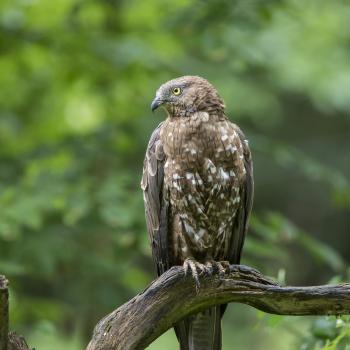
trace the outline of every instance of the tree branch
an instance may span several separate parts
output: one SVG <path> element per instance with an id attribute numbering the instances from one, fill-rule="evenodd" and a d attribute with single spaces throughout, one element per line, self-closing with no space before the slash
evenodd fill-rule
<path id="1" fill-rule="evenodd" d="M 0 275 L 0 350 L 30 350 L 25 340 L 22 336 L 18 335 L 14 332 L 9 332 L 9 303 L 8 301 L 9 297 L 8 284 L 8 280 L 2 275 Z"/>
<path id="2" fill-rule="evenodd" d="M 8 324 L 9 320 L 8 309 L 8 282 L 6 278 L 4 276 L 0 275 L 0 350 L 7 350 L 8 338 Z"/>
<path id="3" fill-rule="evenodd" d="M 337 315 L 350 314 L 350 284 L 316 286 L 312 287 L 283 287 L 264 276 L 256 270 L 243 265 L 231 265 L 229 273 L 222 277 L 215 273 L 200 276 L 200 287 L 197 292 L 192 276 L 184 276 L 183 267 L 174 267 L 152 282 L 148 288 L 105 317 L 96 325 L 93 336 L 86 350 L 109 350 L 144 349 L 153 341 L 177 322 L 187 316 L 214 305 L 232 302 L 238 302 L 250 305 L 268 313 L 284 315 Z"/>

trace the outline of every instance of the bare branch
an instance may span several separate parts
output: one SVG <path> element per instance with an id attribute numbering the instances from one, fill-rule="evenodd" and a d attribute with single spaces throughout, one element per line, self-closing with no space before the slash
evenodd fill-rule
<path id="1" fill-rule="evenodd" d="M 0 275 L 0 350 L 7 350 L 8 336 L 8 325 L 9 321 L 8 308 L 8 282 L 5 276 Z"/>
<path id="2" fill-rule="evenodd" d="M 0 275 L 0 350 L 30 350 L 25 340 L 22 336 L 18 335 L 14 332 L 9 332 L 9 303 L 8 301 L 9 297 L 8 284 L 8 280 L 2 275 Z"/>
<path id="3" fill-rule="evenodd" d="M 283 287 L 267 278 L 257 271 L 244 265 L 230 265 L 230 271 L 222 278 L 216 273 L 200 276 L 201 285 L 197 293 L 194 282 L 191 276 L 185 276 L 182 267 L 173 267 L 157 279 L 144 291 L 133 298 L 105 317 L 96 325 L 93 336 L 86 350 L 109 350 L 144 349 L 153 341 L 177 322 L 187 316 L 214 305 L 232 302 L 244 303 L 269 313 L 284 315 L 335 315 L 350 314 L 350 284 L 316 286 L 312 287 Z"/>

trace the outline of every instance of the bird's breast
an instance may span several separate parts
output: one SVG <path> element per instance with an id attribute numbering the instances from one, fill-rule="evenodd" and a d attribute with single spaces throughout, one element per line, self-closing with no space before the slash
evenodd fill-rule
<path id="1" fill-rule="evenodd" d="M 240 189 L 242 179 L 245 175 L 243 148 L 239 136 L 235 130 L 236 126 L 227 120 L 209 119 L 205 115 L 195 118 L 180 118 L 167 120 L 160 133 L 161 140 L 166 158 L 164 169 L 164 181 L 169 197 L 173 218 L 173 240 L 179 246 L 174 250 L 183 258 L 188 254 L 195 256 L 209 256 L 218 257 L 221 251 L 227 249 L 231 230 L 232 222 L 240 202 Z"/>
<path id="2" fill-rule="evenodd" d="M 190 117 L 168 118 L 165 122 L 160 134 L 165 154 L 170 158 L 188 165 L 193 165 L 197 166 L 207 155 L 208 148 L 212 142 L 210 140 L 214 140 L 215 130 L 214 124 L 209 123 L 212 121 L 212 117 L 206 112 L 197 112 Z"/>
<path id="3" fill-rule="evenodd" d="M 243 150 L 241 142 L 235 129 L 236 126 L 229 121 L 209 114 L 205 112 L 198 112 L 190 117 L 181 118 L 169 118 L 165 121 L 160 133 L 160 137 L 166 157 L 173 164 L 178 164 L 182 170 L 198 170 L 205 169 L 207 159 L 217 166 L 222 167 L 233 166 L 244 173 L 243 154 Z"/>
<path id="4" fill-rule="evenodd" d="M 188 118 L 171 118 L 166 121 L 160 133 L 166 159 L 164 168 L 165 184 L 170 191 L 172 200 L 183 199 L 185 194 L 194 194 L 201 197 L 201 202 L 217 197 L 230 195 L 231 190 L 238 188 L 245 174 L 245 170 L 242 144 L 233 124 L 227 120 L 211 119 L 207 113 Z M 192 197 L 185 199 L 190 202 Z"/>

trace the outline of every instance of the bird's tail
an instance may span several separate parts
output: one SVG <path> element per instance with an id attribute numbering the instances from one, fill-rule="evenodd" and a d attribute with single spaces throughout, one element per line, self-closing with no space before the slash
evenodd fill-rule
<path id="1" fill-rule="evenodd" d="M 220 306 L 214 306 L 216 307 L 209 308 L 197 314 L 191 316 L 177 325 L 176 332 L 179 339 L 181 350 L 221 350 L 221 310 Z"/>

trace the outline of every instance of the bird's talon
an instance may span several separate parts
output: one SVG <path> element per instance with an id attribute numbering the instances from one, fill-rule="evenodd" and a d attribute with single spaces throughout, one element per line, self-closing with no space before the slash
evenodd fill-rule
<path id="1" fill-rule="evenodd" d="M 213 266 L 212 262 L 209 261 L 205 263 L 207 273 L 210 275 L 212 275 L 214 269 Z"/>
<path id="2" fill-rule="evenodd" d="M 185 276 L 187 276 L 189 268 L 187 261 L 185 261 L 183 265 L 184 273 Z"/>
<path id="3" fill-rule="evenodd" d="M 200 283 L 197 275 L 196 277 L 194 277 L 196 289 L 196 293 L 198 293 L 200 288 Z"/>
<path id="4" fill-rule="evenodd" d="M 189 269 L 195 282 L 196 288 L 197 293 L 198 293 L 200 286 L 200 284 L 198 276 L 200 276 L 207 273 L 208 271 L 206 266 L 190 258 L 187 258 L 184 263 L 183 265 L 185 276 L 187 276 Z"/>
<path id="5" fill-rule="evenodd" d="M 227 261 L 222 261 L 221 263 L 224 269 L 226 274 L 229 274 L 230 272 L 230 263 Z"/>

